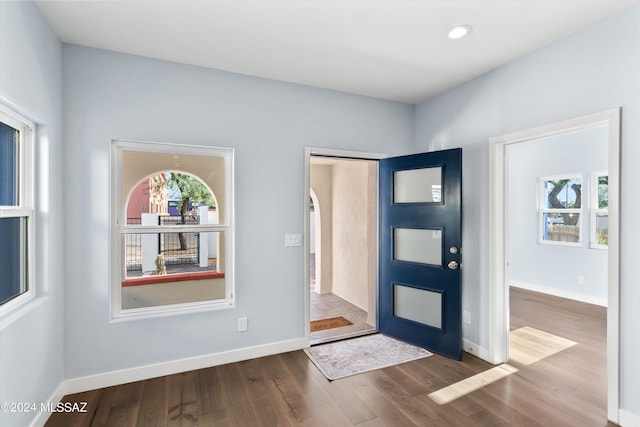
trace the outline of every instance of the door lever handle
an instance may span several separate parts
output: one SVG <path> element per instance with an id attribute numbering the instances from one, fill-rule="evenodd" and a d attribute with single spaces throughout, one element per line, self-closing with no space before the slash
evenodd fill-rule
<path id="1" fill-rule="evenodd" d="M 459 268 L 459 264 L 455 261 L 450 261 L 447 266 L 448 266 L 449 269 L 453 270 L 457 270 Z"/>

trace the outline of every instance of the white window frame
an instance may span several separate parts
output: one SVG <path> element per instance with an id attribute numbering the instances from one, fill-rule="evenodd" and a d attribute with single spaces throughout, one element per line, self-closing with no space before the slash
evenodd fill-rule
<path id="1" fill-rule="evenodd" d="M 598 214 L 606 214 L 608 218 L 609 208 L 599 208 L 599 186 L 598 182 L 600 177 L 607 176 L 608 178 L 608 171 L 596 171 L 591 173 L 591 192 L 590 215 L 590 248 L 597 249 L 608 249 L 608 245 L 597 244 L 597 223 L 596 219 Z"/>
<path id="2" fill-rule="evenodd" d="M 582 191 L 582 199 L 581 208 L 568 208 L 564 209 L 550 208 L 546 208 L 546 196 L 544 186 L 545 181 L 554 181 L 563 180 L 580 179 L 582 190 L 584 189 L 584 176 L 580 173 L 571 173 L 565 174 L 540 177 L 538 181 L 538 244 L 577 247 L 582 247 L 583 243 L 583 216 L 582 211 L 585 204 L 586 193 Z M 574 213 L 580 215 L 578 223 L 580 234 L 579 242 L 567 242 L 547 240 L 544 239 L 544 216 L 548 213 L 564 213 L 569 214 Z"/>
<path id="3" fill-rule="evenodd" d="M 153 317 L 235 307 L 234 276 L 235 257 L 234 246 L 234 216 L 233 149 L 212 147 L 133 141 L 113 140 L 111 148 L 111 185 L 111 224 L 112 234 L 111 263 L 112 267 L 111 288 L 111 321 Z M 225 234 L 225 297 L 220 299 L 138 308 L 122 309 L 121 290 L 123 276 L 125 268 L 125 254 L 123 248 L 124 235 L 141 233 L 148 234 L 166 233 L 168 232 L 220 232 Z M 122 155 L 124 151 L 215 157 L 224 157 L 225 174 L 224 217 L 227 221 L 223 224 L 216 224 L 161 226 L 127 226 L 126 207 L 122 202 Z"/>
<path id="4" fill-rule="evenodd" d="M 22 266 L 22 273 L 26 289 L 23 293 L 0 305 L 0 316 L 7 315 L 34 298 L 36 294 L 35 267 L 35 191 L 34 187 L 35 181 L 35 168 L 34 149 L 35 127 L 34 123 L 4 105 L 0 105 L 0 121 L 19 131 L 18 152 L 17 164 L 18 168 L 18 202 L 16 206 L 0 206 L 0 218 L 24 218 L 26 222 L 21 240 L 22 250 L 26 244 L 26 259 Z"/>

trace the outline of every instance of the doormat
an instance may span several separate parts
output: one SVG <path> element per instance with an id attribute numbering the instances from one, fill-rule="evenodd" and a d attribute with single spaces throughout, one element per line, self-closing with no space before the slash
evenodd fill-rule
<path id="1" fill-rule="evenodd" d="M 387 367 L 431 356 L 433 354 L 426 350 L 380 334 L 366 336 L 312 347 L 304 350 L 308 357 L 329 380 L 335 380 L 353 375 Z"/>
<path id="2" fill-rule="evenodd" d="M 338 317 L 316 320 L 310 322 L 310 331 L 314 332 L 346 326 L 354 324 L 342 316 Z"/>

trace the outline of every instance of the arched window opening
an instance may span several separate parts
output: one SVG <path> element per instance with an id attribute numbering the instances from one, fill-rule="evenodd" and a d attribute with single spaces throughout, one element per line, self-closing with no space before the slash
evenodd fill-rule
<path id="1" fill-rule="evenodd" d="M 233 304 L 233 276 L 232 272 L 233 238 L 231 193 L 232 189 L 232 151 L 227 149 L 116 141 L 114 151 L 114 246 L 114 259 L 118 259 L 117 274 L 114 267 L 114 281 L 112 295 L 114 317 L 126 316 L 140 313 L 181 310 L 206 307 L 227 307 Z"/>
<path id="2" fill-rule="evenodd" d="M 165 226 L 211 224 L 219 224 L 215 196 L 203 181 L 196 176 L 178 171 L 163 171 L 146 177 L 137 184 L 129 195 L 125 208 L 127 225 Z M 219 272 L 217 263 L 218 245 L 218 236 L 211 232 L 169 232 L 157 234 L 157 239 L 141 234 L 127 234 L 125 255 L 126 259 L 126 271 L 123 286 L 157 283 L 161 283 L 167 279 L 161 276 L 185 273 Z M 147 279 L 130 280 L 143 277 Z"/>

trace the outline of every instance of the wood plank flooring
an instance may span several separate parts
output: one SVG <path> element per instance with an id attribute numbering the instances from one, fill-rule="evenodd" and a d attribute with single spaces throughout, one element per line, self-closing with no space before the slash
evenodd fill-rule
<path id="1" fill-rule="evenodd" d="M 510 363 L 518 371 L 443 405 L 434 402 L 429 394 L 494 367 L 467 353 L 460 362 L 435 355 L 431 357 L 331 382 L 327 381 L 301 350 L 292 352 L 66 396 L 63 400 L 69 402 L 88 402 L 87 413 L 55 413 L 48 420 L 47 427 L 92 426 L 351 426 L 371 427 L 378 426 L 546 426 L 571 427 L 606 426 L 606 398 L 605 349 L 606 309 L 521 290 L 513 289 L 511 307 L 513 329 L 528 326 L 579 343 L 529 365 Z"/>

